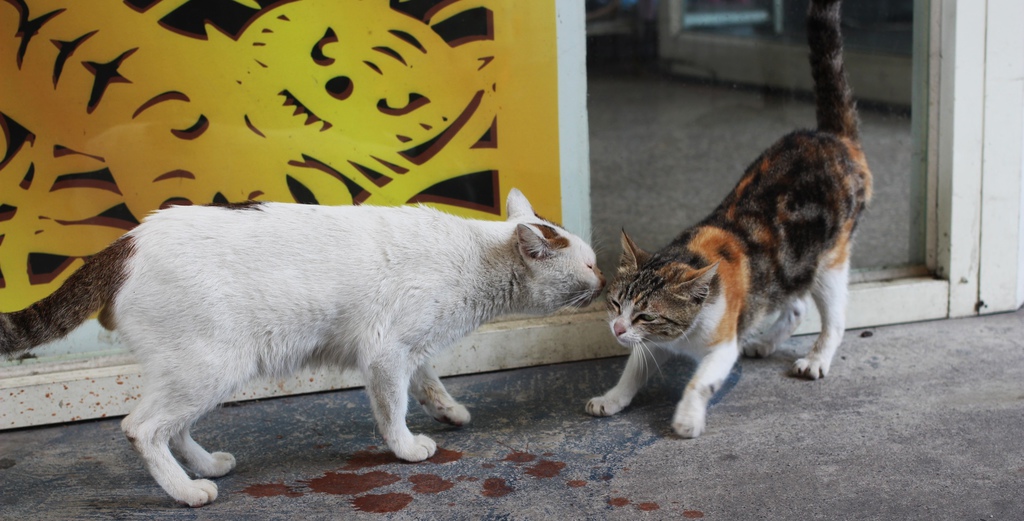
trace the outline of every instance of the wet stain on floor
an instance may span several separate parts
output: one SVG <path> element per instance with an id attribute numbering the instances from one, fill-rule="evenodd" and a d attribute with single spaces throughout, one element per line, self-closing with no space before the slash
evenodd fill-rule
<path id="1" fill-rule="evenodd" d="M 415 472 L 402 477 L 410 469 L 426 469 L 433 465 L 446 465 L 463 460 L 463 452 L 439 448 L 435 456 L 423 462 L 409 463 L 401 461 L 388 451 L 370 445 L 366 450 L 359 451 L 351 455 L 340 469 L 325 472 L 320 476 L 306 480 L 298 480 L 298 486 L 280 482 L 248 485 L 242 492 L 251 497 L 259 498 L 282 497 L 301 497 L 310 493 L 351 496 L 350 503 L 357 511 L 369 513 L 389 513 L 401 511 L 414 502 L 414 495 L 437 495 L 451 490 L 461 483 L 479 483 L 479 495 L 489 498 L 500 498 L 517 492 L 517 487 L 511 484 L 521 477 L 529 476 L 537 480 L 553 479 L 559 476 L 570 466 L 565 462 L 552 459 L 557 454 L 550 452 L 542 452 L 543 459 L 530 452 L 514 450 L 483 462 L 471 461 L 462 466 L 451 467 L 438 473 L 428 472 Z M 651 512 L 661 509 L 659 503 L 649 502 L 634 503 L 627 497 L 612 497 L 605 502 L 612 507 L 619 508 L 631 505 L 639 511 Z M 587 480 L 577 478 L 565 481 L 568 489 L 581 489 L 590 484 Z M 473 468 L 485 471 L 484 477 L 453 473 Z M 404 490 L 370 493 L 378 489 L 391 486 L 408 487 Z M 613 474 L 599 473 L 595 479 L 600 483 L 613 479 Z M 694 514 L 704 515 L 697 511 L 685 511 L 682 517 L 693 518 Z"/>
<path id="2" fill-rule="evenodd" d="M 515 490 L 506 483 L 505 479 L 499 478 L 489 478 L 484 481 L 483 486 L 482 495 L 488 497 L 502 497 L 511 493 Z"/>
<path id="3" fill-rule="evenodd" d="M 269 483 L 267 484 L 257 484 L 251 485 L 242 490 L 242 493 L 258 498 L 279 496 L 292 497 L 303 497 L 303 493 L 283 483 Z"/>
<path id="4" fill-rule="evenodd" d="M 327 472 L 321 477 L 305 482 L 313 492 L 341 495 L 354 495 L 364 493 L 374 489 L 395 483 L 401 480 L 401 476 L 381 471 L 373 471 L 363 474 L 348 472 Z"/>
<path id="5" fill-rule="evenodd" d="M 414 500 L 411 495 L 403 493 L 388 493 L 386 494 L 370 494 L 355 498 L 351 502 L 354 508 L 359 511 L 371 513 L 391 513 L 399 511 L 407 507 Z"/>
<path id="6" fill-rule="evenodd" d="M 539 479 L 544 479 L 556 477 L 567 465 L 563 462 L 546 460 L 542 460 L 530 467 L 526 470 L 526 474 L 533 476 Z"/>
<path id="7" fill-rule="evenodd" d="M 509 454 L 501 461 L 507 461 L 515 463 L 527 463 L 535 460 L 536 456 L 532 454 L 524 452 L 515 451 Z"/>
<path id="8" fill-rule="evenodd" d="M 450 489 L 454 486 L 453 482 L 444 479 L 436 475 L 428 474 L 419 474 L 408 477 L 408 479 L 413 485 L 413 491 L 420 494 L 436 494 Z"/>

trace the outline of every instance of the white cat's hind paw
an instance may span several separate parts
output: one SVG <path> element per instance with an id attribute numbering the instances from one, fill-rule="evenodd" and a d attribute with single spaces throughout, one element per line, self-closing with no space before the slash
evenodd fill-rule
<path id="1" fill-rule="evenodd" d="M 168 490 L 169 494 L 178 501 L 194 508 L 203 506 L 215 500 L 218 495 L 218 486 L 211 481 L 204 479 L 188 480 L 172 490 Z"/>
<path id="2" fill-rule="evenodd" d="M 393 451 L 398 458 L 410 462 L 417 462 L 425 460 L 434 455 L 436 451 L 436 443 L 429 437 L 422 435 L 414 435 L 405 443 L 391 447 Z"/>
<path id="3" fill-rule="evenodd" d="M 220 477 L 225 475 L 235 468 L 236 464 L 236 459 L 232 454 L 225 452 L 216 452 L 211 454 L 214 460 L 213 465 L 202 475 L 205 477 Z"/>
<path id="4" fill-rule="evenodd" d="M 593 398 L 587 403 L 586 408 L 587 413 L 591 415 L 600 417 L 605 416 L 610 416 L 616 414 L 626 406 L 619 401 L 606 396 L 597 397 Z"/>
<path id="5" fill-rule="evenodd" d="M 460 404 L 455 403 L 445 409 L 440 417 L 434 417 L 443 423 L 447 423 L 456 426 L 462 426 L 467 424 L 471 421 L 471 416 L 467 408 Z"/>
<path id="6" fill-rule="evenodd" d="M 795 361 L 791 371 L 791 375 L 806 378 L 812 380 L 826 377 L 829 371 L 830 363 L 813 356 L 809 356 Z"/>
<path id="7" fill-rule="evenodd" d="M 469 423 L 472 417 L 466 407 L 456 402 L 451 402 L 447 404 L 434 406 L 422 405 L 427 413 L 436 420 L 440 422 L 460 427 Z"/>

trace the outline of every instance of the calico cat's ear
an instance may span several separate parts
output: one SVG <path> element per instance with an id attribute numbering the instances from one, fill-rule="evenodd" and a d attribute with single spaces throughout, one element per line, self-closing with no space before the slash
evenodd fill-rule
<path id="1" fill-rule="evenodd" d="M 530 203 L 522 192 L 516 188 L 512 188 L 508 195 L 506 202 L 507 216 L 507 220 L 512 221 L 530 217 L 534 217 L 535 214 Z"/>
<path id="2" fill-rule="evenodd" d="M 650 254 L 639 248 L 632 240 L 623 229 L 621 235 L 621 242 L 623 253 L 620 261 L 620 265 L 627 267 L 631 269 L 635 269 L 650 258 Z"/>
<path id="3" fill-rule="evenodd" d="M 520 254 L 526 259 L 537 260 L 547 258 L 553 255 L 554 250 L 549 242 L 537 231 L 533 227 L 523 224 L 518 224 L 516 230 L 518 246 Z"/>
<path id="4" fill-rule="evenodd" d="M 690 272 L 684 280 L 670 287 L 669 290 L 678 297 L 701 305 L 710 295 L 713 287 L 717 287 L 717 271 L 719 263 L 716 263 L 701 269 Z"/>

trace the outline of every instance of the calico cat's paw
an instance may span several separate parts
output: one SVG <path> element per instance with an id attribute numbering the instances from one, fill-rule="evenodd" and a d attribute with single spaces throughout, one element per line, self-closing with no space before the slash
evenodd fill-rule
<path id="1" fill-rule="evenodd" d="M 690 439 L 695 438 L 701 435 L 705 429 L 706 418 L 704 413 L 684 413 L 675 415 L 672 424 L 672 428 L 680 437 Z"/>
<path id="2" fill-rule="evenodd" d="M 405 443 L 397 444 L 391 447 L 396 456 L 404 461 L 413 462 L 417 462 L 425 460 L 434 455 L 436 451 L 436 443 L 429 437 L 422 435 L 412 435 Z"/>
<path id="3" fill-rule="evenodd" d="M 759 340 L 754 340 L 744 344 L 742 348 L 744 356 L 752 358 L 764 358 L 769 356 L 776 350 L 776 345 L 770 342 Z"/>
<path id="4" fill-rule="evenodd" d="M 211 481 L 204 479 L 197 479 L 195 480 L 188 480 L 171 490 L 167 490 L 174 499 L 189 506 L 194 508 L 203 506 L 215 500 L 218 495 L 218 486 Z"/>
<path id="5" fill-rule="evenodd" d="M 799 359 L 795 361 L 791 371 L 791 376 L 801 377 L 813 380 L 827 376 L 830 366 L 829 362 L 813 356 Z"/>
<path id="6" fill-rule="evenodd" d="M 593 416 L 610 416 L 615 414 L 622 410 L 625 406 L 622 402 L 606 396 L 592 398 L 587 404 L 586 409 L 587 413 Z"/>

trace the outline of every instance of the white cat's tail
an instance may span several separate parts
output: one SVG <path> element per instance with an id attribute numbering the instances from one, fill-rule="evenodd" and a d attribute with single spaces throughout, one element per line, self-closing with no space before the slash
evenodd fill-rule
<path id="1" fill-rule="evenodd" d="M 125 278 L 127 261 L 133 254 L 133 238 L 129 234 L 116 241 L 104 250 L 89 258 L 83 266 L 69 277 L 67 281 L 52 294 L 23 310 L 10 313 L 0 313 L 0 354 L 10 357 L 44 343 L 62 338 L 111 301 Z M 100 317 L 105 326 L 112 326 L 111 317 Z"/>

